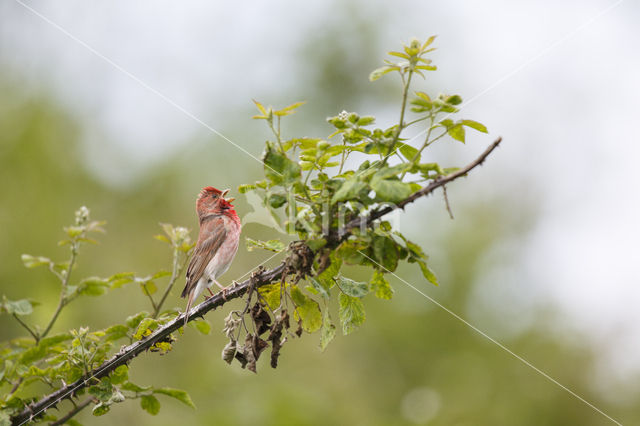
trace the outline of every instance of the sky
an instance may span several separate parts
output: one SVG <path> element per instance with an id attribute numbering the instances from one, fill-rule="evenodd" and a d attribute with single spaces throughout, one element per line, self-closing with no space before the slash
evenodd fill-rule
<path id="1" fill-rule="evenodd" d="M 465 98 L 462 114 L 488 125 L 490 136 L 473 135 L 465 146 L 446 146 L 453 154 L 438 153 L 467 162 L 500 134 L 505 142 L 478 174 L 456 189 L 453 199 L 491 198 L 493 193 L 512 193 L 511 202 L 535 209 L 538 218 L 523 238 L 505 242 L 486 255 L 487 268 L 478 272 L 479 291 L 463 315 L 492 336 L 504 337 L 527 326 L 535 311 L 551 306 L 560 310 L 561 318 L 548 325 L 550 333 L 586 335 L 600 351 L 603 372 L 620 380 L 640 370 L 640 293 L 638 276 L 640 229 L 640 178 L 636 170 L 640 148 L 636 129 L 640 83 L 637 72 L 640 67 L 640 5 L 631 1 L 510 1 L 388 2 L 247 2 L 242 7 L 226 2 L 117 1 L 106 4 L 71 1 L 65 3 L 6 0 L 0 6 L 0 64 L 19 76 L 25 89 L 46 87 L 83 125 L 83 153 L 92 172 L 109 185 L 125 187 L 158 163 L 186 148 L 192 138 L 210 138 L 217 144 L 232 144 L 249 168 L 259 158 L 264 140 L 246 136 L 255 131 L 238 125 L 252 113 L 251 98 L 294 102 L 281 95 L 307 86 L 314 71 L 305 67 L 303 49 L 332 49 L 304 43 L 325 31 L 344 31 L 345 37 L 351 36 L 350 15 L 376 22 L 376 36 L 370 40 L 375 65 L 385 52 L 412 38 L 438 34 L 434 59 L 440 71 L 429 77 L 429 86 L 445 93 L 458 92 Z M 349 38 L 344 44 L 359 52 L 363 46 Z M 390 111 L 375 109 L 369 112 L 384 118 Z M 421 214 L 413 210 L 407 216 L 418 221 Z M 313 93 L 302 90 L 300 99 Z"/>

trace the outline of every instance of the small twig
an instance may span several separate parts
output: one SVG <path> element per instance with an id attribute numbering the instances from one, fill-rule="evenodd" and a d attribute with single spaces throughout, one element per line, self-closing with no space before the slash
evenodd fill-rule
<path id="1" fill-rule="evenodd" d="M 442 186 L 443 190 L 443 194 L 446 207 L 447 210 L 451 219 L 453 220 L 454 218 L 450 205 L 447 193 L 446 185 L 444 185 Z"/>
<path id="2" fill-rule="evenodd" d="M 66 291 L 68 284 L 70 280 L 71 273 L 77 257 L 78 248 L 77 243 L 73 243 L 71 250 L 71 256 L 68 267 L 63 277 L 61 290 L 59 302 L 57 308 L 44 331 L 38 336 L 40 337 L 36 339 L 36 343 L 47 335 L 53 326 L 57 319 L 62 309 L 67 302 L 66 295 Z"/>
<path id="3" fill-rule="evenodd" d="M 76 405 L 74 402 L 75 408 L 70 411 L 64 416 L 49 424 L 49 426 L 57 426 L 62 425 L 65 423 L 85 408 L 91 404 L 98 402 L 94 397 L 88 398 L 80 404 Z"/>
<path id="4" fill-rule="evenodd" d="M 19 318 L 19 316 L 14 313 L 13 316 L 18 322 L 20 324 L 33 336 L 36 342 L 36 344 L 39 340 L 39 338 L 37 334 L 24 322 Z"/>

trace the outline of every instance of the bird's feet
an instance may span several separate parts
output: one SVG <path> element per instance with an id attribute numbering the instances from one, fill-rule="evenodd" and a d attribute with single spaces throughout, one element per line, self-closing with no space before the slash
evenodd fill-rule
<path id="1" fill-rule="evenodd" d="M 214 294 L 211 290 L 211 289 L 207 287 L 207 291 L 209 292 L 209 296 L 208 296 L 205 294 L 203 295 L 205 299 L 206 300 L 207 300 L 212 297 L 214 296 Z"/>

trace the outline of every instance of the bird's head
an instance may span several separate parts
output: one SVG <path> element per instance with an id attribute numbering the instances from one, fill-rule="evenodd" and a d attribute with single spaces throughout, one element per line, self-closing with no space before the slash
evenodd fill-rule
<path id="1" fill-rule="evenodd" d="M 225 198 L 229 191 L 229 189 L 221 191 L 213 187 L 209 186 L 202 189 L 198 197 L 196 204 L 196 209 L 199 216 L 202 216 L 211 213 L 221 214 L 228 210 L 233 208 L 232 202 L 236 199 L 232 197 Z"/>

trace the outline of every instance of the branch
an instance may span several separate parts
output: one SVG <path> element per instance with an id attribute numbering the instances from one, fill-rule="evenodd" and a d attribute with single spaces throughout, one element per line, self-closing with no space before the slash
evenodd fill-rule
<path id="1" fill-rule="evenodd" d="M 64 416 L 57 420 L 49 424 L 49 426 L 58 426 L 64 424 L 78 413 L 88 406 L 92 403 L 96 403 L 97 401 L 94 397 L 90 397 L 78 405 Z"/>
<path id="2" fill-rule="evenodd" d="M 476 167 L 482 164 L 491 153 L 501 142 L 503 138 L 499 137 L 477 158 L 472 162 L 458 171 L 439 178 L 433 181 L 428 185 L 397 204 L 394 206 L 388 206 L 382 209 L 373 211 L 369 216 L 355 218 L 346 224 L 346 232 L 343 239 L 349 235 L 349 231 L 364 224 L 369 225 L 374 221 L 396 209 L 403 208 L 408 204 L 413 202 L 419 198 L 430 194 L 438 188 L 447 184 L 452 181 L 464 176 Z"/>
<path id="3" fill-rule="evenodd" d="M 159 342 L 163 341 L 172 333 L 184 326 L 184 313 L 156 330 L 144 339 L 124 347 L 110 359 L 80 379 L 59 389 L 38 401 L 28 405 L 23 411 L 11 419 L 13 425 L 20 425 L 41 415 L 49 408 L 54 407 L 64 399 L 73 397 L 80 390 L 88 386 L 92 378 L 98 379 L 107 376 L 119 366 L 127 364 L 133 359 Z M 226 299 L 220 292 L 193 308 L 190 313 L 188 321 L 192 321 L 196 319 L 234 299 L 242 297 L 251 288 L 258 288 L 279 280 L 291 274 L 299 272 L 300 267 L 290 266 L 290 256 L 278 266 L 270 270 L 259 270 L 253 273 L 251 277 L 226 292 Z M 394 206 L 375 211 L 370 216 L 353 219 L 346 226 L 347 232 L 340 238 L 331 238 L 328 244 L 330 248 L 334 248 L 349 234 L 349 230 L 359 226 L 364 222 L 367 226 L 379 218 L 398 208 L 402 208 L 417 199 L 430 194 L 436 189 L 464 175 L 482 163 L 501 142 L 499 137 L 474 161 L 457 172 L 442 177 L 432 182 L 427 186 Z"/>

